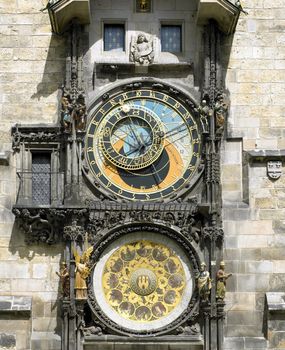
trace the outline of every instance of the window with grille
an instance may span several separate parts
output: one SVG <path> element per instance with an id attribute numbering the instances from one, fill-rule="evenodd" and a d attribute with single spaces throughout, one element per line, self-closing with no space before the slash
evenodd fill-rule
<path id="1" fill-rule="evenodd" d="M 115 52 L 121 51 L 125 51 L 125 28 L 124 24 L 104 24 L 104 51 L 117 51 Z"/>
<path id="2" fill-rule="evenodd" d="M 49 205 L 51 201 L 51 153 L 32 153 L 32 200 L 34 205 Z"/>
<path id="3" fill-rule="evenodd" d="M 182 52 L 182 26 L 180 25 L 161 25 L 161 51 L 163 52 L 167 52 L 178 53 Z"/>

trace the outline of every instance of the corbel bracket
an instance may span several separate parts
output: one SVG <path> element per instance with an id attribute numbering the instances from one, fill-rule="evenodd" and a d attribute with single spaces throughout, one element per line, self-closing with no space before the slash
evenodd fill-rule
<path id="1" fill-rule="evenodd" d="M 227 35 L 232 34 L 235 30 L 237 22 L 239 18 L 239 15 L 241 11 L 240 7 L 234 4 L 228 0 L 199 0 L 197 16 L 197 25 L 205 25 L 211 20 L 215 20 L 220 30 Z"/>
<path id="2" fill-rule="evenodd" d="M 47 7 L 50 19 L 53 32 L 57 34 L 62 34 L 75 17 L 81 25 L 89 24 L 91 16 L 90 13 L 90 0 L 60 0 L 56 1 L 52 0 L 49 0 Z"/>

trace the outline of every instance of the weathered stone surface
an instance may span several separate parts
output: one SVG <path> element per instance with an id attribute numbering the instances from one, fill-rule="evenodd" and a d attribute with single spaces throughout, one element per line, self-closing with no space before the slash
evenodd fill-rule
<path id="1" fill-rule="evenodd" d="M 10 349 L 15 347 L 16 345 L 16 338 L 15 334 L 12 334 L 0 333 L 0 348 Z"/>
<path id="2" fill-rule="evenodd" d="M 269 311 L 272 312 L 280 312 L 284 311 L 285 313 L 285 293 L 279 292 L 268 292 L 267 294 L 266 292 L 267 306 Z"/>
<path id="3" fill-rule="evenodd" d="M 0 296 L 0 315 L 2 311 L 3 312 L 14 312 L 19 311 L 24 312 L 29 314 L 31 312 L 32 306 L 32 299 L 31 297 L 13 296 Z"/>
<path id="4" fill-rule="evenodd" d="M 266 339 L 265 339 L 261 337 L 252 338 L 246 337 L 245 340 L 245 349 L 251 348 L 252 349 L 267 349 L 267 343 Z"/>

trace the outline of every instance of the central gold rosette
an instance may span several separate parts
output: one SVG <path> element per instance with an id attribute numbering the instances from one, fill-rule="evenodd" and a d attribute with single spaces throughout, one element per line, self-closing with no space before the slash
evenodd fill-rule
<path id="1" fill-rule="evenodd" d="M 119 248 L 110 256 L 105 265 L 102 278 L 104 294 L 107 302 L 118 314 L 127 319 L 139 322 L 148 322 L 157 320 L 166 316 L 180 303 L 186 286 L 185 275 L 181 262 L 172 249 L 161 244 L 145 240 L 141 240 L 123 245 Z"/>

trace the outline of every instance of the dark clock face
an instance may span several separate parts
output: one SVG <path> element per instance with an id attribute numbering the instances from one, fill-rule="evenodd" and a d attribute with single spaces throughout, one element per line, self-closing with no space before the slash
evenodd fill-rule
<path id="1" fill-rule="evenodd" d="M 165 199 L 189 182 L 198 166 L 200 154 L 200 136 L 195 119 L 182 103 L 167 94 L 149 89 L 138 89 L 116 94 L 102 105 L 94 114 L 89 124 L 86 142 L 86 159 L 93 175 L 100 184 L 114 194 L 125 199 L 148 201 Z"/>

